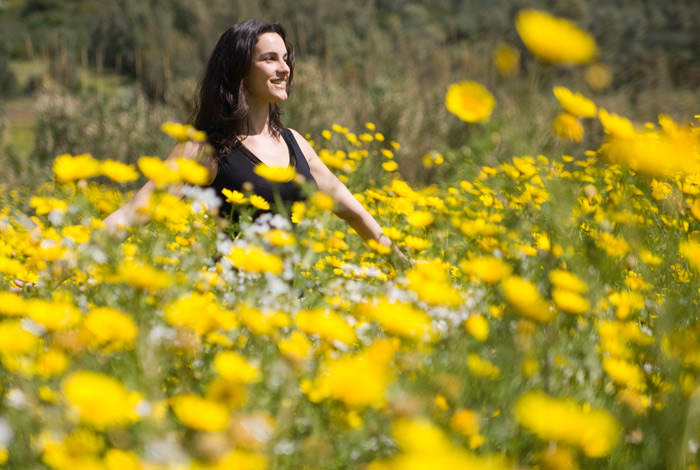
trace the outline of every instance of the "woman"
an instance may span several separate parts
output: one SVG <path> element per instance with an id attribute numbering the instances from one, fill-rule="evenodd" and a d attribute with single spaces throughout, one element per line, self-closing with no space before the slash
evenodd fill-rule
<path id="1" fill-rule="evenodd" d="M 221 189 L 237 190 L 250 189 L 271 202 L 273 189 L 267 181 L 253 172 L 254 165 L 261 163 L 273 167 L 286 167 L 292 164 L 298 173 L 317 185 L 319 190 L 332 197 L 336 204 L 336 213 L 350 224 L 365 241 L 375 240 L 383 246 L 392 246 L 391 242 L 374 219 L 354 197 L 341 181 L 326 167 L 306 140 L 296 131 L 284 128 L 280 119 L 279 103 L 287 99 L 293 77 L 294 63 L 294 51 L 281 25 L 257 20 L 248 20 L 237 24 L 222 34 L 208 62 L 205 74 L 200 86 L 194 127 L 205 132 L 213 151 L 211 155 L 204 151 L 205 144 L 192 142 L 177 145 L 168 156 L 168 160 L 182 156 L 197 160 L 210 170 L 210 186 L 214 187 L 222 200 Z M 155 186 L 150 180 L 128 203 L 107 217 L 104 222 L 109 231 L 114 232 L 121 226 L 130 224 L 139 220 L 139 207 L 146 205 Z M 291 181 L 279 185 L 278 189 L 285 204 L 304 198 L 302 191 Z"/>

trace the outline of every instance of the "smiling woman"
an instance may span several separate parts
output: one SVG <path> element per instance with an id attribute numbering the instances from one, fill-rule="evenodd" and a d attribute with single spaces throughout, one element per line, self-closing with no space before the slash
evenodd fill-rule
<path id="1" fill-rule="evenodd" d="M 305 181 L 307 187 L 316 188 L 334 199 L 337 215 L 346 220 L 366 242 L 376 242 L 387 247 L 393 245 L 373 217 L 319 158 L 309 143 L 297 131 L 283 127 L 279 104 L 288 98 L 294 77 L 294 49 L 281 25 L 257 20 L 248 20 L 235 25 L 223 33 L 212 53 L 199 87 L 193 125 L 206 134 L 206 142 L 190 142 L 176 146 L 168 157 L 169 162 L 181 156 L 202 162 L 210 171 L 207 185 L 214 188 L 222 204 L 221 211 L 226 216 L 233 208 L 224 194 L 248 192 L 267 201 L 272 211 L 289 212 L 279 205 L 287 206 L 308 196 L 299 182 Z M 106 218 L 105 223 L 111 232 L 138 220 L 138 208 L 148 203 L 155 185 L 151 180 L 125 205 Z M 278 178 L 278 173 L 290 174 L 289 178 Z M 272 173 L 276 174 L 274 178 L 265 177 Z"/>

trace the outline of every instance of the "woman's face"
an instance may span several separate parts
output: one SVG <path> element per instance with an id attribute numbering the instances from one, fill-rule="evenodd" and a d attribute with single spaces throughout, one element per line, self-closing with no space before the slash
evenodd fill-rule
<path id="1" fill-rule="evenodd" d="M 290 73 L 290 69 L 286 62 L 287 54 L 285 43 L 281 36 L 273 32 L 261 34 L 254 49 L 251 68 L 245 82 L 250 101 L 265 105 L 271 102 L 278 102 L 287 99 L 287 84 Z"/>

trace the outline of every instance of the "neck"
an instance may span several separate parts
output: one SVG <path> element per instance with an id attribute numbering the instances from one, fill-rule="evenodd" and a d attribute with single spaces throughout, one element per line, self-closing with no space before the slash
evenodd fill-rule
<path id="1" fill-rule="evenodd" d="M 259 104 L 251 103 L 248 118 L 248 135 L 259 135 L 269 133 L 269 103 Z"/>

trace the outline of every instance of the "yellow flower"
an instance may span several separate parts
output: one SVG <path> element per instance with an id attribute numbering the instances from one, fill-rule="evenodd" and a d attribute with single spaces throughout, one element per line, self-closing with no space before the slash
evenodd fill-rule
<path id="1" fill-rule="evenodd" d="M 576 92 L 575 94 L 565 87 L 558 86 L 553 88 L 553 91 L 558 101 L 565 111 L 577 117 L 591 118 L 596 116 L 597 109 L 595 103 L 581 94 Z"/>
<path id="2" fill-rule="evenodd" d="M 269 311 L 263 312 L 246 304 L 241 304 L 237 310 L 237 313 L 242 325 L 250 329 L 253 334 L 261 336 L 274 334 L 280 328 L 284 328 L 290 325 L 291 321 L 287 315 L 281 312 Z"/>
<path id="3" fill-rule="evenodd" d="M 126 450 L 112 448 L 107 450 L 104 456 L 104 462 L 108 470 L 143 470 L 144 468 L 138 456 L 134 452 Z"/>
<path id="4" fill-rule="evenodd" d="M 64 353 L 56 349 L 50 349 L 37 357 L 34 366 L 36 374 L 42 377 L 48 377 L 63 374 L 67 368 L 70 362 L 68 356 Z"/>
<path id="5" fill-rule="evenodd" d="M 11 316 L 20 316 L 26 314 L 26 301 L 17 294 L 9 292 L 0 292 L 0 314 Z"/>
<path id="6" fill-rule="evenodd" d="M 217 469 L 223 469 L 267 470 L 269 467 L 267 456 L 257 454 L 238 449 L 236 449 L 227 453 L 217 464 Z"/>
<path id="7" fill-rule="evenodd" d="M 586 299 L 579 294 L 575 292 L 559 288 L 554 288 L 552 292 L 552 298 L 558 309 L 566 313 L 577 315 L 585 313 L 590 309 L 590 303 Z"/>
<path id="8" fill-rule="evenodd" d="M 226 202 L 238 205 L 244 204 L 247 200 L 244 195 L 244 194 L 238 191 L 234 190 L 233 191 L 226 188 L 223 188 L 221 192 L 226 198 Z"/>
<path id="9" fill-rule="evenodd" d="M 385 171 L 390 172 L 392 172 L 398 169 L 398 165 L 395 160 L 390 160 L 382 163 L 382 167 Z"/>
<path id="10" fill-rule="evenodd" d="M 515 23 L 517 31 L 526 47 L 536 56 L 542 60 L 557 64 L 564 64 L 568 63 L 581 64 L 589 62 L 593 59 L 597 52 L 596 44 L 592 36 L 568 20 L 551 15 L 544 11 L 532 9 L 525 9 L 518 13 Z"/>
<path id="11" fill-rule="evenodd" d="M 549 274 L 550 281 L 555 287 L 566 290 L 578 293 L 585 293 L 588 289 L 588 287 L 584 281 L 574 274 L 564 270 L 560 270 L 552 270 Z"/>
<path id="12" fill-rule="evenodd" d="M 280 274 L 283 270 L 283 260 L 278 256 L 267 252 L 261 248 L 253 246 L 243 248 L 239 246 L 235 246 L 232 251 L 227 257 L 232 263 L 236 267 L 244 271 L 255 273 L 261 273 L 268 272 L 274 274 Z"/>
<path id="13" fill-rule="evenodd" d="M 227 381 L 248 384 L 260 381 L 260 372 L 258 368 L 252 365 L 241 355 L 233 351 L 223 351 L 216 354 L 213 361 L 214 369 L 220 377 Z"/>
<path id="14" fill-rule="evenodd" d="M 61 154 L 54 161 L 52 169 L 59 184 L 63 184 L 74 181 L 81 180 L 97 176 L 100 174 L 100 162 L 88 154 L 73 156 L 69 154 Z"/>
<path id="15" fill-rule="evenodd" d="M 430 247 L 432 244 L 429 240 L 422 238 L 408 235 L 403 240 L 406 245 L 411 249 L 415 251 L 422 251 Z"/>
<path id="16" fill-rule="evenodd" d="M 548 321 L 553 317 L 554 312 L 546 301 L 542 299 L 535 285 L 517 276 L 512 276 L 504 280 L 502 284 L 508 302 L 521 314 L 529 318 L 542 322 Z"/>
<path id="17" fill-rule="evenodd" d="M 638 292 L 624 291 L 622 292 L 613 292 L 609 298 L 611 303 L 617 308 L 616 313 L 617 318 L 624 319 L 628 316 L 630 312 L 644 308 L 644 297 Z"/>
<path id="18" fill-rule="evenodd" d="M 484 122 L 489 120 L 496 103 L 492 94 L 482 85 L 474 81 L 464 81 L 449 86 L 445 100 L 447 109 L 452 113 L 462 120 L 468 122 Z"/>
<path id="19" fill-rule="evenodd" d="M 291 233 L 284 230 L 276 229 L 271 229 L 262 236 L 273 245 L 278 247 L 285 246 L 292 246 L 296 244 L 295 236 Z"/>
<path id="20" fill-rule="evenodd" d="M 679 244 L 679 254 L 688 261 L 688 263 L 692 266 L 697 270 L 700 271 L 700 243 L 693 241 L 686 241 Z"/>
<path id="21" fill-rule="evenodd" d="M 618 137 L 633 137 L 636 133 L 633 124 L 629 120 L 614 113 L 610 113 L 604 109 L 600 109 L 598 116 L 601 123 L 606 133 Z"/>
<path id="22" fill-rule="evenodd" d="M 97 345 L 105 346 L 108 351 L 123 349 L 131 349 L 138 334 L 138 329 L 131 317 L 114 309 L 106 307 L 99 307 L 91 310 L 85 318 L 84 325 L 85 330 L 89 332 Z"/>
<path id="23" fill-rule="evenodd" d="M 584 129 L 582 124 L 578 118 L 569 112 L 562 112 L 555 118 L 552 124 L 552 131 L 558 136 L 572 142 L 581 142 L 583 139 Z"/>
<path id="24" fill-rule="evenodd" d="M 208 168 L 190 159 L 182 157 L 178 157 L 176 161 L 177 165 L 177 172 L 181 180 L 192 185 L 204 185 L 209 182 L 210 176 Z"/>
<path id="25" fill-rule="evenodd" d="M 646 388 L 644 372 L 638 365 L 624 360 L 606 357 L 602 359 L 602 365 L 604 370 L 611 379 L 618 385 L 634 390 L 643 390 Z"/>
<path id="26" fill-rule="evenodd" d="M 451 286 L 449 275 L 446 266 L 437 260 L 435 261 L 427 261 L 418 263 L 405 274 L 408 281 L 408 288 L 417 294 L 419 299 L 431 305 L 442 305 L 451 307 L 455 307 L 463 301 L 459 291 Z"/>
<path id="27" fill-rule="evenodd" d="M 505 77 L 513 75 L 517 70 L 520 64 L 520 53 L 516 48 L 508 44 L 499 44 L 494 51 L 492 59 L 497 71 L 500 75 Z"/>
<path id="28" fill-rule="evenodd" d="M 458 409 L 453 415 L 450 420 L 450 426 L 456 431 L 465 436 L 471 436 L 479 433 L 480 427 L 480 417 L 478 413 L 469 409 Z"/>
<path id="29" fill-rule="evenodd" d="M 377 302 L 357 304 L 356 312 L 361 316 L 365 316 L 377 321 L 386 332 L 390 334 L 408 338 L 415 338 L 420 339 L 431 333 L 432 329 L 432 325 L 430 317 L 425 313 L 408 304 L 400 302 L 391 302 L 384 297 Z"/>
<path id="30" fill-rule="evenodd" d="M 519 398 L 515 405 L 515 416 L 520 425 L 526 428 L 545 441 L 550 440 L 579 447 L 587 457 L 599 458 L 607 456 L 619 442 L 621 427 L 618 421 L 604 409 L 596 409 L 589 406 L 581 406 L 569 399 L 558 399 L 550 397 L 539 391 L 527 393 Z"/>
<path id="31" fill-rule="evenodd" d="M 137 165 L 141 172 L 148 178 L 154 181 L 157 188 L 161 189 L 168 185 L 181 182 L 180 175 L 159 158 L 157 157 L 143 156 L 137 161 Z"/>
<path id="32" fill-rule="evenodd" d="M 39 338 L 31 333 L 23 329 L 18 321 L 6 321 L 0 323 L 0 353 L 9 354 L 25 354 L 30 352 L 39 346 L 40 342 Z"/>
<path id="33" fill-rule="evenodd" d="M 613 77 L 612 70 L 606 65 L 602 63 L 596 63 L 588 66 L 584 74 L 584 78 L 587 84 L 595 91 L 602 91 L 609 87 L 612 82 Z"/>
<path id="34" fill-rule="evenodd" d="M 441 429 L 425 419 L 418 420 L 398 419 L 393 426 L 392 435 L 402 451 L 397 455 L 385 460 L 376 460 L 367 465 L 367 470 L 403 470 L 466 469 L 503 470 L 510 469 L 514 466 L 501 456 L 493 454 L 476 455 L 455 444 L 451 440 Z M 475 434 L 472 438 L 472 447 L 478 447 L 481 435 Z"/>
<path id="35" fill-rule="evenodd" d="M 224 431 L 228 425 L 229 412 L 226 406 L 217 402 L 202 397 L 194 394 L 184 394 L 170 398 L 170 404 L 175 415 L 180 423 L 185 426 L 196 431 L 211 432 Z"/>
<path id="36" fill-rule="evenodd" d="M 326 398 L 338 399 L 350 408 L 379 407 L 384 404 L 386 387 L 395 379 L 390 366 L 397 344 L 388 340 L 378 340 L 361 352 L 334 360 L 322 366 L 320 374 L 314 382 L 309 398 L 316 403 Z"/>
<path id="37" fill-rule="evenodd" d="M 165 319 L 170 325 L 181 327 L 188 328 L 200 334 L 205 334 L 213 330 L 220 328 L 227 330 L 236 327 L 236 322 L 233 313 L 225 310 L 217 303 L 212 292 L 202 293 L 192 293 L 185 295 L 174 301 L 164 306 Z"/>
<path id="38" fill-rule="evenodd" d="M 100 165 L 100 173 L 112 180 L 120 183 L 132 181 L 138 179 L 139 175 L 134 166 L 123 163 L 119 161 L 108 159 L 109 160 L 102 161 Z"/>
<path id="39" fill-rule="evenodd" d="M 482 342 L 486 340 L 488 336 L 489 330 L 489 324 L 487 319 L 480 315 L 471 315 L 465 322 L 465 327 L 467 331 L 474 337 L 478 340 Z"/>
<path id="40" fill-rule="evenodd" d="M 68 402 L 72 409 L 76 411 L 81 421 L 98 429 L 104 429 L 116 426 L 126 425 L 138 419 L 135 409 L 140 397 L 137 393 L 128 391 L 121 382 L 113 377 L 101 373 L 86 371 L 79 371 L 71 374 L 64 379 L 62 386 L 63 391 Z"/>
<path id="41" fill-rule="evenodd" d="M 490 380 L 498 380 L 501 376 L 501 372 L 499 368 L 488 360 L 481 358 L 478 354 L 470 353 L 467 358 L 467 365 L 471 373 L 477 376 L 486 378 Z"/>
<path id="42" fill-rule="evenodd" d="M 54 331 L 60 331 L 72 327 L 80 321 L 81 317 L 81 313 L 79 309 L 72 304 L 68 302 L 60 300 L 51 301 L 40 299 L 32 299 L 27 302 L 27 316 L 36 322 L 42 325 L 49 330 Z"/>
<path id="43" fill-rule="evenodd" d="M 539 453 L 539 460 L 542 466 L 543 470 L 580 470 L 574 454 L 569 448 L 561 446 L 549 446 Z"/>
<path id="44" fill-rule="evenodd" d="M 130 260 L 119 267 L 117 277 L 119 281 L 125 282 L 135 288 L 142 289 L 150 291 L 161 290 L 170 286 L 172 282 L 172 278 L 168 273 L 147 265 L 134 263 Z"/>
<path id="45" fill-rule="evenodd" d="M 408 220 L 409 224 L 415 227 L 424 228 L 432 224 L 435 218 L 433 214 L 427 211 L 414 211 L 408 216 Z"/>
<path id="46" fill-rule="evenodd" d="M 280 340 L 277 344 L 280 352 L 289 358 L 295 360 L 302 360 L 308 358 L 312 347 L 310 343 L 302 333 L 294 331 L 287 339 Z"/>
<path id="47" fill-rule="evenodd" d="M 66 212 L 67 210 L 67 201 L 61 200 L 54 198 L 47 198 L 35 196 L 30 199 L 30 207 L 34 208 L 37 215 L 44 215 L 50 213 L 51 211 Z"/>
<path id="48" fill-rule="evenodd" d="M 250 202 L 252 206 L 261 210 L 268 210 L 270 209 L 270 205 L 268 201 L 266 201 L 263 197 L 254 194 L 250 196 Z"/>
<path id="49" fill-rule="evenodd" d="M 327 340 L 338 341 L 348 346 L 354 344 L 357 338 L 354 330 L 339 314 L 319 308 L 312 310 L 303 310 L 297 313 L 295 319 L 295 323 L 301 331 L 310 335 L 318 335 Z"/>
<path id="50" fill-rule="evenodd" d="M 62 235 L 73 240 L 76 244 L 81 244 L 88 241 L 90 237 L 91 228 L 87 226 L 77 225 L 65 227 L 61 230 Z"/>
<path id="51" fill-rule="evenodd" d="M 258 164 L 254 169 L 255 173 L 273 183 L 281 183 L 290 181 L 295 178 L 296 174 L 295 168 L 291 166 L 283 167 L 271 167 L 264 164 Z"/>
<path id="52" fill-rule="evenodd" d="M 206 141 L 206 135 L 203 131 L 199 131 L 189 124 L 184 125 L 179 123 L 171 122 L 162 123 L 161 129 L 163 132 L 181 141 Z"/>
<path id="53" fill-rule="evenodd" d="M 481 280 L 486 283 L 492 284 L 500 281 L 511 274 L 512 268 L 509 263 L 501 259 L 490 256 L 484 256 L 468 260 L 464 260 L 459 264 L 462 271 Z"/>

